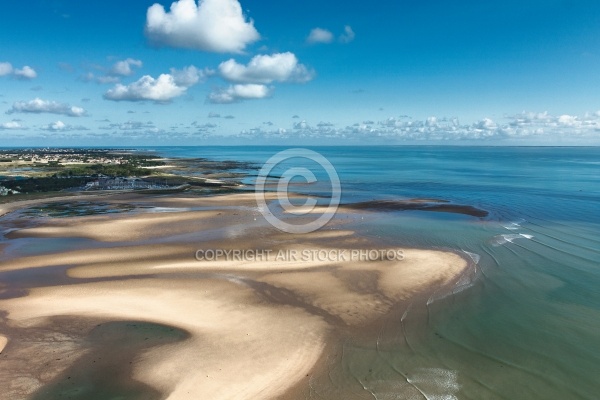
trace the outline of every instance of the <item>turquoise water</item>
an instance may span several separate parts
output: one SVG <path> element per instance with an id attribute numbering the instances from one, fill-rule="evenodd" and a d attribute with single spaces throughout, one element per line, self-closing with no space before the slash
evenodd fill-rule
<path id="1" fill-rule="evenodd" d="M 367 234 L 403 246 L 447 248 L 478 254 L 477 279 L 469 288 L 439 299 L 431 298 L 428 304 L 414 304 L 408 312 L 391 317 L 384 327 L 378 344 L 348 339 L 340 365 L 332 365 L 327 382 L 316 380 L 309 395 L 315 398 L 335 398 L 337 393 L 344 391 L 346 398 L 404 399 L 597 399 L 600 395 L 600 187 L 600 148 L 384 147 L 322 147 L 313 149 L 325 155 L 336 169 L 342 182 L 342 198 L 344 202 L 399 198 L 436 198 L 478 207 L 491 212 L 486 218 L 414 211 L 388 212 L 365 222 L 360 229 Z M 160 155 L 250 161 L 259 165 L 282 148 L 268 147 L 155 148 Z M 305 190 L 327 194 L 328 186 L 324 183 Z M 314 170 L 318 178 L 324 178 L 324 173 Z"/>

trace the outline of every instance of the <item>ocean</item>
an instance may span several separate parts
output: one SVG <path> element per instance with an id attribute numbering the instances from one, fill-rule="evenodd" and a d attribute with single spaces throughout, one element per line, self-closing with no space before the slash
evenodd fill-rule
<path id="1" fill-rule="evenodd" d="M 425 303 L 412 305 L 404 313 L 390 316 L 376 342 L 350 338 L 344 344 L 342 361 L 332 366 L 326 380 L 316 379 L 311 385 L 310 398 L 333 398 L 341 388 L 355 399 L 598 399 L 600 391 L 600 211 L 600 147 L 510 147 L 376 146 L 372 147 L 310 147 L 329 159 L 339 175 L 342 187 L 342 202 L 388 199 L 433 198 L 481 208 L 490 213 L 484 218 L 444 213 L 416 211 L 381 212 L 361 223 L 360 230 L 366 235 L 403 247 L 449 249 L 469 255 L 475 265 L 474 279 L 447 293 L 431 298 Z M 167 157 L 203 157 L 211 159 L 246 161 L 260 165 L 284 147 L 175 147 L 143 148 Z M 314 175 L 325 182 L 305 187 L 308 193 L 327 195 L 326 173 L 317 169 Z"/>

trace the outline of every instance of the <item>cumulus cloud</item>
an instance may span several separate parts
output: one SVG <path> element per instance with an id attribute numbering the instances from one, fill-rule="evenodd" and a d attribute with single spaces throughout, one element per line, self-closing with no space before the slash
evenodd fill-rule
<path id="1" fill-rule="evenodd" d="M 188 88 L 196 84 L 204 77 L 204 73 L 192 65 L 181 70 L 171 69 L 170 74 L 162 74 L 156 79 L 148 75 L 143 76 L 139 80 L 128 85 L 118 84 L 112 89 L 108 90 L 104 95 L 104 99 L 116 101 L 153 101 L 157 103 L 165 103 L 184 94 Z"/>
<path id="2" fill-rule="evenodd" d="M 342 43 L 348 43 L 352 42 L 355 38 L 355 34 L 353 30 L 350 26 L 346 25 L 344 29 L 344 33 L 342 33 L 339 37 L 339 41 Z"/>
<path id="3" fill-rule="evenodd" d="M 42 129 L 46 130 L 57 131 L 62 130 L 66 128 L 66 124 L 59 120 L 55 122 L 50 124 L 43 128 Z"/>
<path id="4" fill-rule="evenodd" d="M 23 101 L 15 102 L 10 110 L 6 112 L 7 114 L 20 113 L 45 113 L 60 114 L 72 117 L 81 117 L 86 115 L 86 110 L 80 107 L 74 106 L 70 106 L 69 104 L 35 98 L 34 100 L 28 101 Z"/>
<path id="5" fill-rule="evenodd" d="M 317 27 L 311 30 L 306 40 L 307 44 L 326 44 L 334 42 L 334 34 L 329 30 Z M 338 41 L 344 44 L 352 42 L 355 38 L 355 34 L 352 28 L 348 25 L 345 25 L 343 33 L 339 34 Z"/>
<path id="6" fill-rule="evenodd" d="M 186 87 L 178 86 L 175 82 L 173 76 L 168 74 L 161 74 L 158 78 L 154 78 L 148 75 L 144 76 L 137 81 L 127 86 L 118 83 L 114 88 L 109 90 L 104 94 L 104 98 L 108 100 L 119 101 L 143 101 L 168 102 L 175 98 L 184 94 L 187 89 Z"/>
<path id="7" fill-rule="evenodd" d="M 66 124 L 60 120 L 53 123 L 51 123 L 45 126 L 41 127 L 42 130 L 54 132 L 78 131 L 89 130 L 89 129 L 83 126 L 75 126 L 67 124 Z"/>
<path id="8" fill-rule="evenodd" d="M 208 95 L 208 101 L 212 103 L 223 104 L 238 102 L 243 100 L 256 99 L 260 99 L 268 97 L 271 93 L 271 89 L 264 85 L 258 84 L 238 84 L 234 85 L 230 85 L 228 88 L 218 89 Z"/>
<path id="9" fill-rule="evenodd" d="M 20 69 L 13 68 L 12 64 L 7 62 L 0 62 L 0 76 L 11 76 L 16 79 L 23 80 L 31 80 L 37 78 L 37 72 L 33 68 L 29 66 L 25 66 Z"/>
<path id="10" fill-rule="evenodd" d="M 221 115 L 219 113 L 209 112 L 208 117 L 209 118 L 221 118 Z"/>
<path id="11" fill-rule="evenodd" d="M 38 76 L 37 75 L 36 71 L 32 68 L 28 66 L 25 66 L 21 69 L 15 69 L 13 73 L 13 74 L 17 79 L 28 80 L 34 79 Z"/>
<path id="12" fill-rule="evenodd" d="M 309 128 L 309 127 L 308 123 L 304 120 L 301 121 L 293 124 L 293 128 L 296 129 L 305 129 Z"/>
<path id="13" fill-rule="evenodd" d="M 221 63 L 218 68 L 220 75 L 225 79 L 232 82 L 241 83 L 250 83 L 267 84 L 275 81 L 280 82 L 305 82 L 309 81 L 314 77 L 314 73 L 305 66 L 299 63 L 297 57 L 290 51 L 285 53 L 276 53 L 272 55 L 258 55 L 252 58 L 246 66 L 238 63 L 233 59 Z"/>
<path id="14" fill-rule="evenodd" d="M 449 118 L 432 116 L 422 120 L 413 119 L 404 115 L 397 117 L 392 117 L 376 122 L 368 120 L 343 127 L 336 127 L 330 123 L 323 122 L 313 125 L 304 120 L 293 123 L 291 129 L 266 130 L 260 127 L 240 132 L 240 137 L 248 138 L 307 139 L 328 139 L 379 142 L 397 141 L 424 142 L 473 141 L 479 142 L 538 143 L 554 143 L 558 140 L 567 143 L 597 143 L 600 137 L 600 113 L 590 113 L 580 116 L 564 114 L 552 115 L 546 112 L 542 113 L 523 112 L 517 115 L 505 117 L 505 121 L 495 121 L 489 118 L 484 118 L 472 123 L 462 124 L 457 117 Z"/>
<path id="15" fill-rule="evenodd" d="M 13 69 L 12 64 L 11 64 L 7 62 L 0 62 L 0 76 L 4 76 L 9 75 L 13 73 Z"/>
<path id="16" fill-rule="evenodd" d="M 80 76 L 79 79 L 85 82 L 94 82 L 102 84 L 113 84 L 121 82 L 122 78 L 130 76 L 135 73 L 135 68 L 139 68 L 143 66 L 143 61 L 132 58 L 129 58 L 115 62 L 109 69 L 99 65 L 92 65 L 88 66 L 95 70 L 102 71 L 103 75 L 97 75 L 93 72 L 87 72 Z"/>
<path id="17" fill-rule="evenodd" d="M 0 130 L 8 130 L 21 129 L 25 128 L 19 123 L 21 122 L 17 121 L 13 120 L 14 121 L 11 121 L 0 124 Z"/>
<path id="18" fill-rule="evenodd" d="M 183 67 L 182 71 L 174 68 L 170 68 L 170 73 L 173 77 L 174 80 L 177 85 L 186 87 L 190 87 L 205 79 L 208 76 L 214 74 L 214 71 L 207 69 L 201 70 L 193 66 Z"/>
<path id="19" fill-rule="evenodd" d="M 109 71 L 109 75 L 118 76 L 131 76 L 134 72 L 133 67 L 141 68 L 143 64 L 141 60 L 130 58 L 120 61 L 116 62 Z"/>
<path id="20" fill-rule="evenodd" d="M 213 52 L 226 53 L 242 53 L 246 46 L 260 39 L 260 35 L 256 29 L 252 20 L 247 20 L 243 13 L 242 8 L 238 0 L 197 0 L 180 0 L 172 3 L 168 13 L 161 4 L 155 4 L 148 8 L 145 28 L 146 34 L 150 41 L 157 45 L 194 49 Z"/>
<path id="21" fill-rule="evenodd" d="M 508 117 L 509 123 L 507 127 L 507 131 L 514 135 L 537 135 L 550 132 L 557 133 L 563 133 L 567 132 L 581 136 L 589 135 L 590 133 L 597 134 L 600 130 L 600 112 L 588 113 L 582 116 L 576 116 L 565 114 L 555 116 L 545 112 L 541 113 L 523 112 L 522 113 Z"/>
<path id="22" fill-rule="evenodd" d="M 306 42 L 310 44 L 325 43 L 330 43 L 333 41 L 334 37 L 333 33 L 328 30 L 316 27 L 318 28 L 312 29 L 307 38 Z"/>

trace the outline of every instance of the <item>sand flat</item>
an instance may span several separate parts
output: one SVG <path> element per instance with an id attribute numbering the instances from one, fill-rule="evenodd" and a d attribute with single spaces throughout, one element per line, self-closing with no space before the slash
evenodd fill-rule
<path id="1" fill-rule="evenodd" d="M 2 352 L 6 346 L 8 342 L 8 338 L 2 335 L 0 335 L 0 353 L 2 353 Z"/>
<path id="2" fill-rule="evenodd" d="M 135 378 L 145 381 L 160 389 L 169 391 L 172 399 L 189 399 L 208 398 L 215 399 L 275 397 L 305 376 L 321 356 L 329 326 L 321 319 L 296 308 L 264 304 L 251 289 L 230 282 L 207 280 L 192 282 L 185 280 L 140 280 L 122 285 L 108 282 L 36 289 L 28 297 L 3 301 L 1 306 L 9 312 L 9 318 L 16 324 L 32 321 L 43 323 L 42 317 L 62 315 L 82 315 L 111 320 L 141 320 L 175 326 L 191 333 L 193 338 L 181 343 L 150 351 L 141 358 L 135 369 Z"/>
<path id="3" fill-rule="evenodd" d="M 292 387 L 302 384 L 318 362 L 327 358 L 327 351 L 342 330 L 365 327 L 388 313 L 395 304 L 454 283 L 467 268 L 466 260 L 454 253 L 428 250 L 402 249 L 405 256 L 402 260 L 366 260 L 276 257 L 277 251 L 332 251 L 359 248 L 378 248 L 377 244 L 335 221 L 328 229 L 305 235 L 286 235 L 256 220 L 253 193 L 199 198 L 184 195 L 154 198 L 128 195 L 103 196 L 101 201 L 119 203 L 131 201 L 157 207 L 186 207 L 192 204 L 215 205 L 216 210 L 106 215 L 45 220 L 33 227 L 21 228 L 8 240 L 83 237 L 111 245 L 40 255 L 3 260 L 0 272 L 29 270 L 32 277 L 50 268 L 63 267 L 63 284 L 46 284 L 42 280 L 33 285 L 26 296 L 0 300 L 0 310 L 7 312 L 3 323 L 19 341 L 18 331 L 60 329 L 48 322 L 55 317 L 88 318 L 104 321 L 142 321 L 169 326 L 190 333 L 187 340 L 148 349 L 135 360 L 132 377 L 162 392 L 169 399 L 277 399 Z M 60 358 L 52 370 L 34 364 L 25 366 L 13 360 L 14 371 L 8 368 L 0 376 L 0 385 L 10 385 L 14 393 L 31 393 L 56 378 L 86 349 L 64 345 L 61 331 L 51 333 L 57 342 L 46 345 L 69 354 L 69 358 Z M 266 247 L 274 252 L 266 258 L 237 260 L 195 260 L 196 249 L 257 249 Z"/>
<path id="4" fill-rule="evenodd" d="M 49 222 L 45 226 L 22 229 L 14 233 L 11 237 L 79 237 L 92 239 L 105 242 L 126 242 L 146 239 L 159 236 L 166 236 L 175 234 L 188 233 L 199 230 L 199 225 L 205 224 L 207 220 L 220 213 L 216 211 L 201 211 L 193 212 L 155 213 L 139 214 L 131 216 L 118 216 L 82 217 L 75 219 L 63 219 Z"/>

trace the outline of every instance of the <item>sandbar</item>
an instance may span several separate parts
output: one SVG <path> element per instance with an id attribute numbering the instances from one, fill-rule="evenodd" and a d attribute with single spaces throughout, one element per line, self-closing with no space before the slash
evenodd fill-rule
<path id="1" fill-rule="evenodd" d="M 394 248 L 403 253 L 403 259 L 321 257 L 317 254 L 349 254 L 356 249 L 377 249 L 381 246 L 335 219 L 321 231 L 306 235 L 282 234 L 260 218 L 253 194 L 236 194 L 202 198 L 183 194 L 157 196 L 127 195 L 102 196 L 101 202 L 127 202 L 155 207 L 171 207 L 175 212 L 140 212 L 94 216 L 46 219 L 10 232 L 0 268 L 0 282 L 6 274 L 32 274 L 24 295 L 0 299 L 0 330 L 13 344 L 2 354 L 4 367 L 0 373 L 0 385 L 6 389 L 0 398 L 29 398 L 53 382 L 77 360 L 86 355 L 86 338 L 99 321 L 139 321 L 172 327 L 188 334 L 187 339 L 146 349 L 132 361 L 132 379 L 155 389 L 168 399 L 280 399 L 290 388 L 309 384 L 310 376 L 342 332 L 364 328 L 388 313 L 397 304 L 454 284 L 468 269 L 468 260 L 451 251 Z M 22 255 L 10 251 L 12 241 L 85 238 L 82 248 L 34 255 Z M 198 259 L 196 250 L 223 249 L 257 249 L 273 251 L 268 257 L 249 259 Z M 58 317 L 82 322 L 76 331 L 61 332 L 60 324 L 52 323 Z M 49 271 L 62 274 L 58 284 L 34 277 Z M 53 339 L 24 342 L 22 338 L 43 334 Z M 304 259 L 290 256 L 312 251 L 314 256 Z M 0 351 L 8 340 L 0 335 Z M 13 212 L 19 209 L 16 205 L 2 207 Z M 288 256 L 277 259 L 280 250 Z M 94 196 L 86 196 L 86 201 L 94 201 Z M 69 356 L 57 357 L 55 351 Z M 52 369 L 44 366 L 52 360 Z"/>

